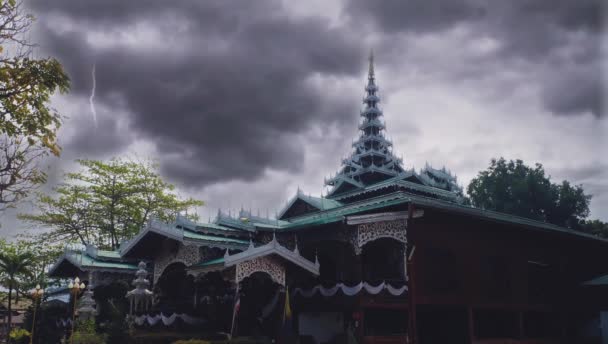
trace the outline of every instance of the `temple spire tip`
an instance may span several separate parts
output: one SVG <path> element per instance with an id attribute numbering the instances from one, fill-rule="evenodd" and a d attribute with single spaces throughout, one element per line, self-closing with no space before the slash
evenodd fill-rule
<path id="1" fill-rule="evenodd" d="M 369 78 L 373 78 L 374 76 L 374 54 L 373 49 L 374 48 L 370 49 L 370 52 L 368 60 L 369 60 L 369 67 L 368 74 Z"/>

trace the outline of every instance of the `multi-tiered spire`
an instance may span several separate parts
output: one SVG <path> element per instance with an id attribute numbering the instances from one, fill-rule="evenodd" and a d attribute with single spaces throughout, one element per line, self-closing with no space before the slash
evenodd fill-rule
<path id="1" fill-rule="evenodd" d="M 373 51 L 369 58 L 368 82 L 365 88 L 365 95 L 363 101 L 365 105 L 360 115 L 363 119 L 358 127 L 362 134 L 353 144 L 354 151 L 349 158 L 343 160 L 340 172 L 335 176 L 326 181 L 326 184 L 333 187 L 329 194 L 337 194 L 379 182 L 396 176 L 403 171 L 402 161 L 394 156 L 391 149 L 393 143 L 384 136 L 385 124 L 381 119 L 383 115 L 379 105 L 378 87 L 375 78 Z"/>

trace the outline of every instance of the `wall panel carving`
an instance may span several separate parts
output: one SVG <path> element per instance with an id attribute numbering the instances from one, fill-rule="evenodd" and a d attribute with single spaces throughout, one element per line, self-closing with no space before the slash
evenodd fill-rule
<path id="1" fill-rule="evenodd" d="M 239 283 L 244 279 L 256 272 L 262 272 L 268 274 L 272 280 L 285 287 L 285 267 L 277 260 L 267 256 L 264 257 L 261 257 L 251 260 L 238 263 L 236 267 L 236 282 Z"/>
<path id="2" fill-rule="evenodd" d="M 407 224 L 406 220 L 396 220 L 392 221 L 385 221 L 361 224 L 357 225 L 357 230 L 352 232 L 351 240 L 356 253 L 360 254 L 363 246 L 372 241 L 382 238 L 391 238 L 407 244 Z"/>
<path id="3" fill-rule="evenodd" d="M 188 266 L 200 262 L 200 254 L 198 246 L 190 245 L 186 245 L 180 244 L 177 253 L 173 255 L 165 253 L 155 260 L 154 265 L 154 283 L 156 283 L 162 274 L 166 267 L 173 263 L 180 262 Z"/>

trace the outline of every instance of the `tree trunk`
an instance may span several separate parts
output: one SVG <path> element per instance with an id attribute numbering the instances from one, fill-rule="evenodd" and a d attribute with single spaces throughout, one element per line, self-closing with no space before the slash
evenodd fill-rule
<path id="1" fill-rule="evenodd" d="M 9 343 L 9 335 L 11 330 L 12 322 L 12 284 L 13 283 L 9 284 L 8 299 L 8 308 L 7 306 L 8 312 L 8 319 L 6 343 Z"/>

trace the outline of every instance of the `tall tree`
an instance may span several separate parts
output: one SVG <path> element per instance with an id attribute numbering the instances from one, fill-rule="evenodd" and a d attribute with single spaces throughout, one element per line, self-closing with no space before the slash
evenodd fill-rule
<path id="1" fill-rule="evenodd" d="M 4 240 L 0 240 L 0 285 L 8 290 L 8 330 L 12 324 L 12 308 L 13 292 L 15 292 L 17 297 L 22 289 L 22 284 L 27 278 L 32 277 L 32 272 L 31 267 L 34 260 L 34 253 L 28 247 L 22 243 L 8 243 Z"/>
<path id="2" fill-rule="evenodd" d="M 31 58 L 33 45 L 27 38 L 34 17 L 24 12 L 21 2 L 16 0 L 0 0 L 0 211 L 24 198 L 35 186 L 45 182 L 45 174 L 36 162 L 42 157 L 49 154 L 59 155 L 60 149 L 56 141 L 56 135 L 62 119 L 59 113 L 50 107 L 50 97 L 57 91 L 63 93 L 68 91 L 70 83 L 58 60 L 52 58 L 36 59 Z"/>
<path id="3" fill-rule="evenodd" d="M 157 166 L 149 162 L 138 162 L 127 160 L 114 159 L 107 161 L 77 160 L 81 167 L 81 171 L 66 174 L 64 183 L 54 189 L 56 195 L 38 195 L 37 204 L 40 212 L 32 214 L 21 214 L 20 218 L 35 224 L 51 228 L 50 232 L 42 234 L 42 238 L 51 242 L 77 242 L 83 244 L 94 244 L 100 247 L 116 248 L 122 240 L 131 238 L 142 228 L 152 215 L 167 222 L 173 220 L 178 213 L 184 212 L 193 207 L 202 206 L 203 202 L 190 198 L 181 200 L 175 193 L 175 186 L 162 179 L 157 170 Z"/>
<path id="4" fill-rule="evenodd" d="M 587 220 L 582 224 L 582 228 L 581 230 L 589 234 L 595 235 L 604 238 L 608 238 L 608 223 L 602 221 L 598 219 L 592 220 Z"/>
<path id="5" fill-rule="evenodd" d="M 572 185 L 567 181 L 557 184 L 551 182 L 550 177 L 546 175 L 542 164 L 537 164 L 533 167 L 526 166 L 522 160 L 509 161 L 502 158 L 491 160 L 491 164 L 487 170 L 482 171 L 472 180 L 467 189 L 471 202 L 476 207 L 508 213 L 571 228 L 580 229 L 582 222 L 589 214 L 590 195 L 585 194 L 581 185 Z"/>

